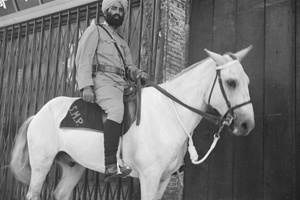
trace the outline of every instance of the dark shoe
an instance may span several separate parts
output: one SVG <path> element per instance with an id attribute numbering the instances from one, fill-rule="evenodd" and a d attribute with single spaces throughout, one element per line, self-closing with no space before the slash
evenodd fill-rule
<path id="1" fill-rule="evenodd" d="M 129 176 L 129 175 L 132 171 L 131 167 L 130 167 L 126 165 L 122 166 L 124 167 L 120 167 L 120 172 L 121 170 L 122 176 L 120 177 L 125 178 L 128 176 Z"/>
<path id="2" fill-rule="evenodd" d="M 105 174 L 105 178 L 104 176 L 105 181 L 108 181 L 110 178 L 117 177 L 125 178 L 126 177 L 131 173 L 132 169 L 128 166 L 124 165 L 123 167 L 120 167 L 120 172 L 118 173 L 117 165 L 115 164 L 111 164 L 113 165 L 109 165 L 106 167 Z"/>

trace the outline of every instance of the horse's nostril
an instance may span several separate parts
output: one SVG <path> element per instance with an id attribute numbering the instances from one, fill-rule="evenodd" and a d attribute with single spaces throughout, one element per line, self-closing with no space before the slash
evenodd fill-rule
<path id="1" fill-rule="evenodd" d="M 248 131 L 248 124 L 245 122 L 241 124 L 241 128 L 245 131 Z"/>

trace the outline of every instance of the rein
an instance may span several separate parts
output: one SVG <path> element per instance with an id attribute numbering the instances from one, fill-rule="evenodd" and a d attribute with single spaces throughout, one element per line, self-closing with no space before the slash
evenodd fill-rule
<path id="1" fill-rule="evenodd" d="M 177 98 L 159 86 L 150 80 L 146 79 L 145 82 L 152 86 L 159 91 L 174 101 L 190 110 L 202 116 L 206 119 L 210 121 L 216 125 L 218 125 L 220 122 L 222 118 L 218 116 L 210 114 L 194 108 L 188 105 L 181 101 Z"/>

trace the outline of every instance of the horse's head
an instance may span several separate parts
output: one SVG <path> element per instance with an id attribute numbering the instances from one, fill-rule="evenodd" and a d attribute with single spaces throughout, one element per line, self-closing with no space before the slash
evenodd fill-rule
<path id="1" fill-rule="evenodd" d="M 229 122 L 232 132 L 236 135 L 246 135 L 255 127 L 253 107 L 250 98 L 248 86 L 249 84 L 249 79 L 244 71 L 240 62 L 247 54 L 252 48 L 251 46 L 234 54 L 230 53 L 224 55 L 220 55 L 207 50 L 205 50 L 208 54 L 214 61 L 216 64 L 216 76 L 211 88 L 207 94 L 207 103 L 216 109 L 223 116 L 223 120 Z"/>

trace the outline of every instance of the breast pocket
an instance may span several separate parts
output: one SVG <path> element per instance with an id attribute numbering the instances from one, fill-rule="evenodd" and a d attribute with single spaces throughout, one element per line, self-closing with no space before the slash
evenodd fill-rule
<path id="1" fill-rule="evenodd" d="M 104 55 L 113 56 L 114 52 L 114 41 L 110 39 L 106 39 L 102 40 L 99 46 L 98 51 L 101 55 Z"/>

